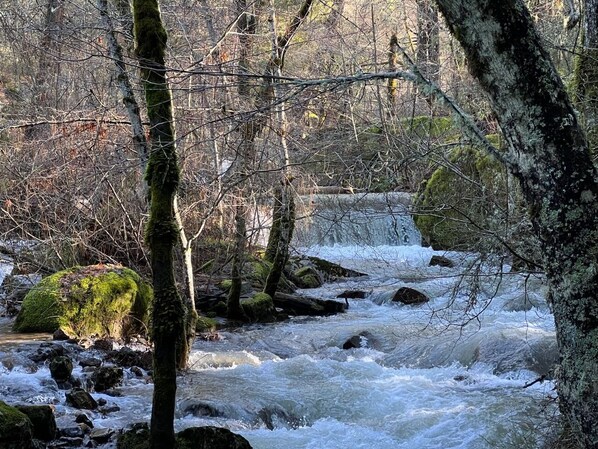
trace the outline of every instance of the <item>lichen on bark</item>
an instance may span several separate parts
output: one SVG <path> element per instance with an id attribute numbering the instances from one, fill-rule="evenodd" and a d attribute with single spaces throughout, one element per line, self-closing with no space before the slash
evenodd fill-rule
<path id="1" fill-rule="evenodd" d="M 472 72 L 488 95 L 507 143 L 507 152 L 504 159 L 512 174 L 518 179 L 530 210 L 535 231 L 541 243 L 543 260 L 549 285 L 561 360 L 557 385 L 561 411 L 582 449 L 598 449 L 598 427 L 595 422 L 598 411 L 598 303 L 597 299 L 598 283 L 598 203 L 598 172 L 592 162 L 586 139 L 563 85 L 536 31 L 532 20 L 522 0 L 436 0 L 450 30 L 463 46 Z"/>

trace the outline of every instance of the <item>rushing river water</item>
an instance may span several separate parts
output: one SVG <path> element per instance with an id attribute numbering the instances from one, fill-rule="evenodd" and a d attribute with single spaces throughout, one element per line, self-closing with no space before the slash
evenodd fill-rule
<path id="1" fill-rule="evenodd" d="M 428 267 L 431 256 L 438 253 L 420 246 L 339 246 L 303 248 L 306 252 L 369 274 L 304 292 L 312 296 L 331 298 L 346 290 L 361 290 L 367 293 L 366 299 L 350 299 L 347 313 L 321 318 L 296 318 L 284 322 L 221 332 L 219 341 L 197 341 L 193 349 L 191 369 L 179 378 L 176 428 L 198 425 L 225 426 L 247 438 L 255 449 L 339 449 L 343 448 L 406 449 L 434 449 L 535 448 L 548 415 L 556 413 L 553 402 L 546 399 L 554 394 L 551 381 L 530 383 L 550 371 L 557 357 L 553 320 L 544 300 L 545 288 L 542 278 L 514 273 L 489 263 L 471 271 L 475 256 L 456 253 L 445 254 L 457 263 L 455 268 Z M 0 345 L 0 399 L 8 402 L 55 403 L 59 422 L 68 416 L 63 393 L 51 381 L 47 368 L 36 369 L 26 361 L 27 344 L 11 342 Z M 93 417 L 96 427 L 120 428 L 129 423 L 150 419 L 151 385 L 129 373 L 120 398 L 97 394 L 120 407 L 120 411 Z M 421 306 L 403 306 L 389 302 L 396 289 L 405 286 L 416 288 L 433 299 Z M 342 349 L 347 339 L 361 334 L 360 348 Z"/>

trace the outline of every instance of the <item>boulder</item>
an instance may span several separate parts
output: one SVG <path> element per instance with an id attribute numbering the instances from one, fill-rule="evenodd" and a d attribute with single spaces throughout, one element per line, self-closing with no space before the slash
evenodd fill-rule
<path id="1" fill-rule="evenodd" d="M 402 287 L 397 291 L 393 297 L 392 302 L 399 302 L 406 305 L 421 304 L 429 301 L 429 297 L 415 289 L 407 287 Z"/>
<path id="2" fill-rule="evenodd" d="M 5 449 L 34 449 L 33 436 L 33 427 L 31 421 L 26 414 L 23 413 L 16 408 L 8 405 L 0 400 L 0 448 Z"/>
<path id="3" fill-rule="evenodd" d="M 132 428 L 119 434 L 117 440 L 117 449 L 149 449 L 149 441 L 150 437 L 149 428 L 146 423 L 137 423 L 132 426 Z"/>
<path id="4" fill-rule="evenodd" d="M 234 433 L 227 429 L 217 427 L 207 426 L 205 427 L 194 427 L 186 429 L 178 433 L 176 437 L 179 449 L 250 449 L 252 448 L 248 441 L 243 437 Z"/>
<path id="5" fill-rule="evenodd" d="M 365 299 L 368 294 L 367 292 L 359 290 L 345 290 L 345 291 L 337 295 L 337 298 L 354 299 Z"/>
<path id="6" fill-rule="evenodd" d="M 118 350 L 111 351 L 106 355 L 106 360 L 110 361 L 119 366 L 126 367 L 131 367 L 136 366 L 148 370 L 152 369 L 153 360 L 151 351 L 139 351 L 124 347 Z"/>
<path id="7" fill-rule="evenodd" d="M 17 409 L 28 417 L 32 424 L 33 437 L 43 441 L 49 441 L 55 439 L 57 435 L 57 427 L 53 408 L 49 405 L 23 405 L 21 406 L 16 406 Z"/>
<path id="8" fill-rule="evenodd" d="M 107 443 L 111 439 L 115 432 L 111 429 L 107 428 L 102 428 L 100 429 L 94 429 L 90 432 L 89 437 L 92 441 L 94 441 L 99 444 L 103 444 Z"/>
<path id="9" fill-rule="evenodd" d="M 92 410 L 97 408 L 98 404 L 94 398 L 90 394 L 84 390 L 80 388 L 75 388 L 66 394 L 66 404 L 78 409 L 85 409 Z"/>
<path id="10" fill-rule="evenodd" d="M 69 356 L 57 356 L 52 359 L 49 365 L 49 368 L 51 376 L 58 384 L 66 382 L 70 380 L 73 369 L 73 363 Z"/>
<path id="11" fill-rule="evenodd" d="M 89 338 L 93 336 L 123 338 L 130 333 L 141 332 L 147 324 L 152 293 L 151 287 L 141 279 L 139 275 L 132 270 L 116 265 L 94 265 L 83 267 L 76 267 L 58 272 L 45 278 L 28 293 L 23 301 L 22 309 L 15 322 L 14 329 L 19 332 L 53 332 L 60 329 L 71 338 Z"/>
<path id="12" fill-rule="evenodd" d="M 92 376 L 92 380 L 94 384 L 95 391 L 99 392 L 103 392 L 118 385 L 122 382 L 123 378 L 123 368 L 119 367 L 98 367 L 94 372 Z"/>
<path id="13" fill-rule="evenodd" d="M 450 268 L 454 267 L 454 265 L 453 261 L 446 257 L 445 256 L 433 255 L 429 263 L 429 266 L 437 266 Z"/>
<path id="14" fill-rule="evenodd" d="M 342 347 L 342 349 L 346 350 L 349 349 L 358 348 L 362 347 L 362 337 L 358 335 L 355 335 L 346 340 Z"/>
<path id="15" fill-rule="evenodd" d="M 58 344 L 52 343 L 42 343 L 34 354 L 29 355 L 28 358 L 34 362 L 38 363 L 43 362 L 47 360 L 51 360 L 56 357 L 64 355 L 65 351 L 64 347 Z"/>
<path id="16" fill-rule="evenodd" d="M 211 333 L 217 331 L 217 321 L 211 318 L 204 316 L 198 316 L 196 323 L 196 333 Z"/>
<path id="17" fill-rule="evenodd" d="M 322 274 L 325 281 L 333 281 L 339 278 L 356 277 L 366 276 L 366 274 L 353 270 L 345 268 L 339 265 L 310 255 L 307 259 L 311 265 L 315 268 Z"/>
<path id="18" fill-rule="evenodd" d="M 323 281 L 318 271 L 314 268 L 310 266 L 304 266 L 294 271 L 292 278 L 293 282 L 300 288 L 306 289 L 322 287 Z"/>
<path id="19" fill-rule="evenodd" d="M 265 293 L 261 292 L 255 294 L 252 298 L 245 300 L 241 303 L 244 312 L 251 321 L 258 322 L 270 322 L 275 320 L 275 314 L 274 303 L 272 297 Z"/>
<path id="20" fill-rule="evenodd" d="M 293 295 L 276 292 L 274 299 L 274 305 L 282 309 L 287 313 L 294 315 L 323 316 L 344 312 L 347 307 L 346 303 L 333 300 L 326 300 L 317 298 Z"/>

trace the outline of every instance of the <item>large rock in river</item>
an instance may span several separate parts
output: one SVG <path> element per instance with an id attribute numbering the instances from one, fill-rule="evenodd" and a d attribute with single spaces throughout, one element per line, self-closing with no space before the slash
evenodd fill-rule
<path id="1" fill-rule="evenodd" d="M 0 400 L 0 448 L 5 449 L 29 449 L 34 447 L 33 443 L 32 424 L 29 418 L 23 413 L 17 409 L 8 405 Z"/>
<path id="2" fill-rule="evenodd" d="M 60 329 L 73 338 L 82 338 L 94 336 L 120 338 L 130 333 L 142 331 L 148 321 L 152 290 L 133 270 L 116 265 L 92 265 L 94 266 L 76 267 L 58 272 L 45 278 L 28 293 L 23 302 L 22 308 L 15 322 L 14 329 L 20 332 L 53 332 Z"/>

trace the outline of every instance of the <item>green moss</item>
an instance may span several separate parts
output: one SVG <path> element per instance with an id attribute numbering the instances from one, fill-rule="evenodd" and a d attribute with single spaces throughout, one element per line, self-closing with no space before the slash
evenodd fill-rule
<path id="1" fill-rule="evenodd" d="M 295 278 L 294 280 L 299 288 L 317 288 L 322 285 L 322 281 L 319 274 L 316 269 L 310 266 L 305 266 L 296 270 L 293 274 Z"/>
<path id="2" fill-rule="evenodd" d="M 497 210 L 508 209 L 507 176 L 501 164 L 484 152 L 471 147 L 463 146 L 454 150 L 448 160 L 458 170 L 442 167 L 435 170 L 416 199 L 416 207 L 422 213 L 415 217 L 415 222 L 425 240 L 436 249 L 472 249 L 483 236 L 484 230 L 491 228 Z M 499 141 L 498 137 L 491 136 L 491 140 Z"/>
<path id="3" fill-rule="evenodd" d="M 273 321 L 275 312 L 273 300 L 271 296 L 262 292 L 258 292 L 250 299 L 242 302 L 242 306 L 245 313 L 252 321 Z"/>
<path id="4" fill-rule="evenodd" d="M 214 319 L 204 316 L 198 316 L 196 323 L 196 330 L 198 333 L 215 332 L 217 329 L 217 323 Z"/>
<path id="5" fill-rule="evenodd" d="M 161 23 L 159 4 L 156 0 L 135 0 L 133 3 L 134 25 L 134 29 L 137 45 L 136 51 L 139 57 L 149 61 L 164 61 L 164 50 L 167 40 L 167 34 Z M 155 45 L 156 40 L 164 45 Z"/>
<path id="6" fill-rule="evenodd" d="M 150 445 L 149 446 L 150 436 L 149 427 L 144 423 L 138 423 L 133 425 L 132 429 L 126 431 L 119 435 L 117 441 L 117 449 L 149 449 Z"/>
<path id="7" fill-rule="evenodd" d="M 453 121 L 450 117 L 448 117 L 414 116 L 416 117 L 405 118 L 401 120 L 401 123 L 405 129 L 409 132 L 419 136 L 435 138 L 440 138 L 455 137 L 461 134 L 457 127 L 454 126 Z"/>
<path id="8" fill-rule="evenodd" d="M 29 418 L 19 410 L 0 401 L 0 447 L 4 448 L 21 447 L 25 448 L 32 447 L 32 424 Z"/>
<path id="9" fill-rule="evenodd" d="M 225 291 L 229 291 L 232 286 L 232 280 L 228 279 L 224 279 L 226 280 L 222 280 L 219 284 L 219 288 L 220 288 Z"/>
<path id="10" fill-rule="evenodd" d="M 59 328 L 72 337 L 81 337 L 95 335 L 119 338 L 126 332 L 141 331 L 148 321 L 150 304 L 152 299 L 152 291 L 150 286 L 142 280 L 138 274 L 129 269 L 113 265 L 77 267 L 59 272 L 45 278 L 26 295 L 22 309 L 15 323 L 15 330 L 22 332 L 52 332 Z"/>

